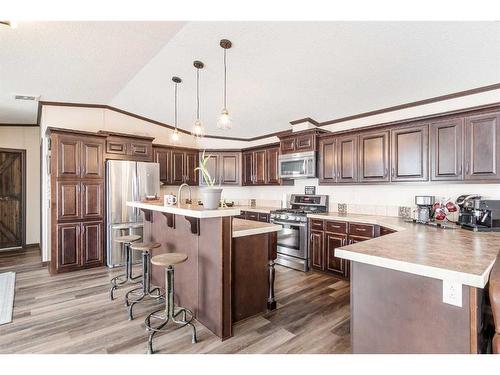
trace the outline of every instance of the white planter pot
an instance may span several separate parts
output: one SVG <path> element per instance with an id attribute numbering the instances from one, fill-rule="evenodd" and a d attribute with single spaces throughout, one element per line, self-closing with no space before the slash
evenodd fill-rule
<path id="1" fill-rule="evenodd" d="M 209 187 L 201 189 L 201 196 L 204 208 L 207 209 L 217 209 L 219 206 L 221 195 L 223 189 L 221 188 L 212 188 Z"/>

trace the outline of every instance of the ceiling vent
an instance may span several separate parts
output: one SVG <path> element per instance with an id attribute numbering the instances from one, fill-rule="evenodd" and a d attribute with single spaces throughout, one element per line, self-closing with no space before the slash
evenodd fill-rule
<path id="1" fill-rule="evenodd" d="M 23 95 L 17 94 L 13 97 L 15 97 L 15 100 L 35 101 L 39 100 L 40 96 L 41 95 Z"/>

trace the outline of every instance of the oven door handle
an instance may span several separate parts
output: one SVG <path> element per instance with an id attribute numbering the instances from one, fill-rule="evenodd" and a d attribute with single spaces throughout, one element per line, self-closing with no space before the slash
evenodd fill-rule
<path id="1" fill-rule="evenodd" d="M 304 227 L 307 225 L 304 223 L 291 223 L 283 222 L 272 220 L 272 223 L 281 225 L 296 226 L 300 227 Z"/>

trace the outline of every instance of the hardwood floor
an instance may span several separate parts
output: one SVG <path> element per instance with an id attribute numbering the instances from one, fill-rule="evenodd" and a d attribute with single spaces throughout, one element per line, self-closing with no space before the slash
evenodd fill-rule
<path id="1" fill-rule="evenodd" d="M 0 353 L 146 353 L 147 335 L 144 326 L 144 316 L 159 305 L 155 301 L 137 305 L 135 311 L 136 319 L 128 322 L 123 300 L 125 289 L 117 290 L 117 300 L 110 302 L 109 297 L 109 279 L 122 271 L 103 268 L 91 269 L 53 276 L 42 265 L 38 248 L 33 248 L 18 252 L 0 252 L 0 272 L 17 271 L 13 323 L 0 326 Z M 199 342 L 191 345 L 190 330 L 173 328 L 170 332 L 155 336 L 155 350 L 160 353 L 350 353 L 349 314 L 349 283 L 330 276 L 314 272 L 304 273 L 277 266 L 276 286 L 277 310 L 244 321 L 235 326 L 234 337 L 222 342 L 202 325 L 196 323 Z"/>

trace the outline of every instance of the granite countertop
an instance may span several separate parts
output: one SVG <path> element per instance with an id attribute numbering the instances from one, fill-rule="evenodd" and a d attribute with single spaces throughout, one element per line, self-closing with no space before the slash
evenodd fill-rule
<path id="1" fill-rule="evenodd" d="M 249 220 L 234 218 L 233 221 L 233 238 L 241 237 L 265 233 L 276 232 L 282 229 L 282 226 L 280 225 Z"/>
<path id="2" fill-rule="evenodd" d="M 341 258 L 419 275 L 458 282 L 462 284 L 480 288 L 484 288 L 488 280 L 490 270 L 500 250 L 500 232 L 474 232 L 462 229 L 445 229 L 406 222 L 400 218 L 371 215 L 363 215 L 351 214 L 343 215 L 333 212 L 322 214 L 309 214 L 308 218 L 315 218 L 380 225 L 397 231 L 391 234 L 335 249 L 335 255 Z"/>
<path id="3" fill-rule="evenodd" d="M 162 202 L 150 202 L 148 203 L 132 201 L 125 204 L 128 206 L 149 210 L 169 213 L 191 217 L 200 218 L 211 218 L 233 216 L 239 215 L 241 211 L 240 208 L 220 208 L 213 210 L 209 210 L 199 205 L 194 205 L 178 204 L 169 206 L 165 206 Z"/>

